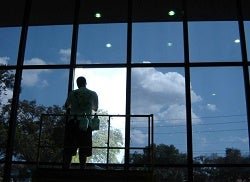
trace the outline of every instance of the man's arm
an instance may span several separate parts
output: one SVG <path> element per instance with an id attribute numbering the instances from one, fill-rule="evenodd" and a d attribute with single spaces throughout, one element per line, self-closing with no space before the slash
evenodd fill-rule
<path id="1" fill-rule="evenodd" d="M 67 98 L 64 106 L 65 106 L 66 110 L 69 110 L 71 108 L 72 96 L 72 91 L 68 96 Z"/>
<path id="2" fill-rule="evenodd" d="M 98 100 L 98 96 L 96 92 L 93 92 L 92 105 L 92 109 L 95 111 L 99 110 L 98 109 L 98 103 L 99 105 Z"/>

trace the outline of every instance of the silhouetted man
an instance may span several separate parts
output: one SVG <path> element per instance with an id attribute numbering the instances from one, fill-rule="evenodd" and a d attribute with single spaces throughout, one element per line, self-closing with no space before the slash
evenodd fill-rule
<path id="1" fill-rule="evenodd" d="M 86 161 L 87 157 L 92 156 L 92 130 L 90 125 L 91 119 L 90 115 L 92 114 L 92 111 L 98 111 L 98 95 L 93 91 L 86 88 L 86 79 L 83 77 L 77 77 L 77 83 L 78 89 L 71 91 L 66 101 L 65 106 L 67 110 L 67 114 L 70 114 L 66 123 L 65 130 L 65 136 L 63 160 L 63 168 L 68 169 L 72 160 L 72 156 L 76 155 L 77 149 L 79 149 L 79 153 L 80 167 L 84 168 Z"/>

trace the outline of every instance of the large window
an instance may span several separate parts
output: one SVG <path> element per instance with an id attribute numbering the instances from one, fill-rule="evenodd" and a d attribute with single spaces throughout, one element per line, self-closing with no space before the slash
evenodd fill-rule
<path id="1" fill-rule="evenodd" d="M 92 163 L 96 163 L 100 166 L 116 167 L 120 169 L 144 169 L 151 165 L 149 158 L 154 160 L 154 173 L 158 181 L 249 181 L 249 141 L 249 88 L 250 80 L 246 80 L 250 71 L 250 0 L 207 0 L 203 1 L 193 0 L 97 0 L 19 0 L 14 3 L 10 1 L 0 1 L 0 12 L 0 182 L 4 165 L 7 176 L 11 174 L 13 179 L 5 181 L 15 181 L 13 175 L 30 175 L 36 161 L 53 163 L 56 167 L 61 166 L 65 120 L 65 101 L 70 90 L 77 89 L 76 80 L 79 75 L 87 78 L 87 88 L 96 91 L 99 97 L 99 109 L 100 129 L 93 132 L 93 155 L 87 159 L 88 167 L 92 167 Z M 154 130 L 149 130 L 148 118 L 133 116 L 135 115 L 153 116 Z M 71 162 L 79 163 L 79 158 L 76 154 Z M 153 145 L 148 141 L 153 131 Z M 247 61 L 243 55 L 246 43 Z M 6 155 L 6 151 L 13 152 L 13 156 Z M 244 32 L 240 27 L 243 22 Z M 154 155 L 149 156 L 151 150 Z"/>

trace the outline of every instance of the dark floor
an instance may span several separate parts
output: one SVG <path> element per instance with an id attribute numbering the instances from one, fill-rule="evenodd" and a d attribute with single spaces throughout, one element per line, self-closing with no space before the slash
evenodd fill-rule
<path id="1" fill-rule="evenodd" d="M 148 171 L 135 171 L 113 170 L 105 170 L 87 169 L 83 170 L 77 169 L 73 169 L 65 170 L 59 169 L 39 168 L 34 171 L 32 179 L 32 182 L 58 182 L 56 181 L 65 182 L 80 182 L 84 181 L 89 182 L 113 182 L 111 181 L 118 182 L 149 182 L 153 181 L 152 176 L 152 172 Z"/>

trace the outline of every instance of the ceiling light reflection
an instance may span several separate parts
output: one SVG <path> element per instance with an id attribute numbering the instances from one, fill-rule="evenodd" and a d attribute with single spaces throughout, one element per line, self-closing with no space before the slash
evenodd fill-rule
<path id="1" fill-rule="evenodd" d="M 101 14 L 100 13 L 96 13 L 95 16 L 97 18 L 101 18 Z"/>
<path id="2" fill-rule="evenodd" d="M 106 46 L 108 48 L 109 48 L 113 46 L 109 43 L 107 43 Z"/>
<path id="3" fill-rule="evenodd" d="M 175 15 L 175 11 L 171 10 L 168 12 L 169 17 L 170 16 L 174 16 Z"/>

